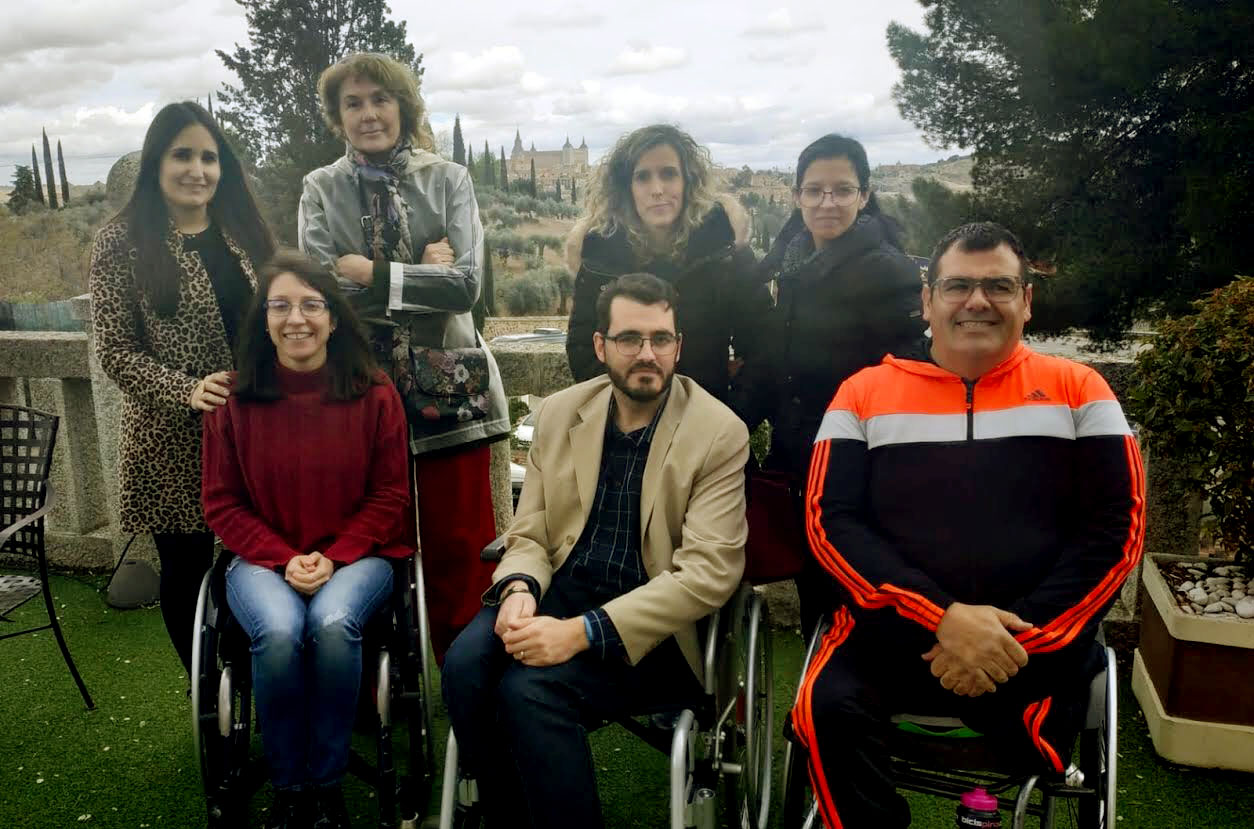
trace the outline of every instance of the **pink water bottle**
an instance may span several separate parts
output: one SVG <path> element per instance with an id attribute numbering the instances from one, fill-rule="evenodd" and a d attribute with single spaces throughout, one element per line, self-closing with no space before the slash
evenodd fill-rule
<path id="1" fill-rule="evenodd" d="M 956 815 L 956 826 L 960 829 L 1001 829 L 1002 825 L 997 799 L 989 794 L 982 788 L 976 788 L 961 796 Z"/>

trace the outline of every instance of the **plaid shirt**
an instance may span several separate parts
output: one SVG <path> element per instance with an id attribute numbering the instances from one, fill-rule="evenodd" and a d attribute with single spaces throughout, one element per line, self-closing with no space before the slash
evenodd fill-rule
<path id="1" fill-rule="evenodd" d="M 640 527 L 641 523 L 640 500 L 643 476 L 653 436 L 665 404 L 665 399 L 648 426 L 625 434 L 615 425 L 616 403 L 611 395 L 602 451 L 598 483 L 588 521 L 564 564 L 554 575 L 549 591 L 562 593 L 573 602 L 601 604 L 648 582 L 641 554 Z M 603 607 L 598 606 L 582 615 L 591 647 L 603 657 L 623 653 L 621 638 Z M 533 578 L 519 574 L 500 579 L 488 595 L 489 601 L 498 601 L 503 586 L 521 579 L 538 595 L 538 585 Z"/>
<path id="2" fill-rule="evenodd" d="M 641 487 L 652 439 L 665 402 L 658 409 L 649 425 L 626 434 L 620 431 L 615 422 L 616 404 L 612 395 L 607 420 L 597 488 L 588 522 L 570 554 L 569 578 L 578 581 L 580 587 L 605 601 L 624 594 L 648 581 L 641 554 Z M 598 607 L 583 614 L 591 646 L 603 656 L 622 652 L 622 642 L 615 627 L 603 608 Z"/>

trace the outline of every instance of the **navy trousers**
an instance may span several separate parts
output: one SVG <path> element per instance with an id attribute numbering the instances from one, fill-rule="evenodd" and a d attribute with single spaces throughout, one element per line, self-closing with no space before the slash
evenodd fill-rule
<path id="1" fill-rule="evenodd" d="M 443 666 L 442 691 L 457 740 L 462 768 L 477 781 L 488 827 L 596 829 L 604 826 L 587 733 L 614 718 L 681 708 L 700 698 L 702 689 L 672 637 L 631 667 L 622 657 L 601 658 L 589 649 L 564 664 L 546 667 L 525 667 L 505 651 L 502 641 L 493 632 L 498 609 L 490 607 L 482 609 L 451 645 Z M 536 613 L 569 619 L 597 605 L 555 583 Z"/>

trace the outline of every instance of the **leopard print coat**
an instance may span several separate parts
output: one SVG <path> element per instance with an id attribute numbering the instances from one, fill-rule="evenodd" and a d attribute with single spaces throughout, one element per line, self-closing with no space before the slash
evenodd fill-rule
<path id="1" fill-rule="evenodd" d="M 135 282 L 133 270 L 137 253 L 130 244 L 125 221 L 114 221 L 98 231 L 94 242 L 89 273 L 94 349 L 103 371 L 124 393 L 119 436 L 119 506 L 121 531 L 128 533 L 206 531 L 201 504 L 201 413 L 187 404 L 197 381 L 212 372 L 233 369 L 233 360 L 213 286 L 198 253 L 183 250 L 183 236 L 171 226 L 168 244 L 180 268 L 179 299 L 174 317 L 157 316 Z M 254 291 L 257 281 L 253 265 L 240 246 L 227 236 L 226 240 Z"/>

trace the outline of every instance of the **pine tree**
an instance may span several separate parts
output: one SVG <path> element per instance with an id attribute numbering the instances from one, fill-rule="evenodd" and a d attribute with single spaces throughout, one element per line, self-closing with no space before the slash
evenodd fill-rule
<path id="1" fill-rule="evenodd" d="M 33 205 L 41 203 L 37 195 L 34 175 L 31 167 L 24 165 L 17 165 L 14 173 L 12 189 L 8 201 L 8 208 L 15 214 L 21 214 L 25 212 Z"/>
<path id="2" fill-rule="evenodd" d="M 494 186 L 496 177 L 495 174 L 495 161 L 489 147 L 487 140 L 485 138 L 484 147 L 484 151 L 481 160 L 483 167 L 483 183 L 488 186 Z"/>
<path id="3" fill-rule="evenodd" d="M 508 191 L 508 182 L 506 161 L 503 146 L 501 146 L 500 151 L 499 174 L 499 187 L 504 191 Z"/>
<path id="4" fill-rule="evenodd" d="M 562 200 L 562 195 L 561 182 L 559 178 L 555 180 L 555 193 L 556 201 L 561 202 Z"/>
<path id="5" fill-rule="evenodd" d="M 538 197 L 535 161 L 534 163 L 534 156 L 530 161 L 530 172 L 529 187 L 530 195 L 534 198 Z"/>
<path id="6" fill-rule="evenodd" d="M 466 149 L 460 124 L 460 117 L 457 113 L 455 120 L 453 131 L 453 162 L 466 166 Z"/>
<path id="7" fill-rule="evenodd" d="M 43 191 L 39 167 L 38 159 L 34 145 L 31 146 L 31 158 L 32 162 L 31 167 L 34 179 L 36 196 L 41 205 L 47 204 Z"/>
<path id="8" fill-rule="evenodd" d="M 64 163 L 61 141 L 57 141 L 57 156 L 59 171 L 62 193 L 62 205 L 68 205 L 69 199 L 69 186 Z"/>
<path id="9" fill-rule="evenodd" d="M 42 131 L 43 151 L 47 186 L 48 206 L 54 210 L 58 208 L 58 201 L 55 180 L 53 174 L 51 151 L 46 129 Z"/>

